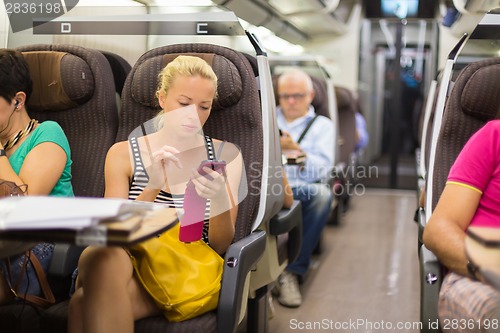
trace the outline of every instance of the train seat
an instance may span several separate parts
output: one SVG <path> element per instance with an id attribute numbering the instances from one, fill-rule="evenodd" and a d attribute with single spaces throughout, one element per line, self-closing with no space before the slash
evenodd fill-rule
<path id="1" fill-rule="evenodd" d="M 301 206 L 300 201 L 294 200 L 293 206 L 288 209 L 283 209 L 270 220 L 267 232 L 269 237 L 274 237 L 273 241 L 267 243 L 264 258 L 259 261 L 258 266 L 266 265 L 269 267 L 275 268 L 268 271 L 274 270 L 274 272 L 269 274 L 270 277 L 269 282 L 274 280 L 283 271 L 287 264 L 293 262 L 298 256 L 302 241 L 302 223 Z M 260 76 L 257 59 L 253 56 L 245 53 L 245 55 L 249 61 L 256 77 Z M 277 96 L 277 83 L 278 75 L 273 75 L 268 83 L 272 85 L 272 89 L 274 96 L 274 102 L 277 106 L 279 103 Z M 276 247 L 275 251 L 270 249 Z M 277 147 L 280 142 L 276 142 Z M 256 270 L 253 275 L 257 275 Z"/>
<path id="2" fill-rule="evenodd" d="M 28 109 L 30 116 L 40 121 L 49 120 L 56 120 L 66 132 L 72 151 L 72 159 L 73 187 L 76 196 L 84 196 L 95 197 L 104 195 L 104 158 L 109 148 L 114 142 L 118 126 L 117 106 L 114 96 L 115 90 L 111 68 L 105 57 L 96 50 L 70 45 L 61 44 L 57 45 L 34 45 L 17 48 L 24 52 L 30 64 L 30 69 L 34 78 L 38 75 L 46 77 L 47 85 L 53 81 L 60 82 L 69 100 L 53 101 L 47 101 L 46 91 L 41 89 L 42 85 L 41 81 L 39 87 L 35 87 L 33 95 L 28 103 Z M 58 71 L 61 75 L 51 80 L 45 76 L 48 71 L 45 67 L 48 61 L 42 59 L 45 51 L 49 51 L 55 57 L 57 53 L 63 54 Z"/>
<path id="3" fill-rule="evenodd" d="M 216 332 L 234 332 L 243 317 L 248 296 L 244 290 L 246 277 L 263 253 L 265 244 L 265 232 L 252 232 L 252 225 L 257 218 L 260 194 L 259 171 L 255 163 L 262 166 L 263 160 L 263 153 L 262 117 L 257 85 L 251 65 L 243 54 L 225 47 L 207 44 L 180 44 L 162 47 L 149 51 L 140 58 L 134 67 L 124 88 L 121 123 L 118 140 L 126 139 L 130 132 L 141 123 L 153 117 L 158 111 L 155 100 L 156 80 L 152 82 L 151 77 L 155 77 L 166 64 L 180 54 L 187 54 L 200 56 L 211 64 L 219 79 L 218 96 L 212 108 L 212 112 L 204 127 L 205 134 L 234 143 L 240 147 L 245 166 L 247 184 L 254 184 L 248 187 L 248 195 L 239 205 L 234 242 L 226 253 L 223 277 L 218 309 L 191 320 L 179 323 L 168 323 L 162 317 L 145 319 L 136 322 L 136 332 L 172 332 L 195 331 Z M 234 261 L 239 265 L 233 266 Z"/>
<path id="4" fill-rule="evenodd" d="M 111 67 L 113 75 L 114 82 L 116 93 L 116 101 L 118 114 L 120 113 L 121 105 L 121 96 L 123 88 L 126 78 L 132 67 L 131 66 L 128 61 L 121 56 L 113 52 L 100 50 L 101 53 L 105 56 L 109 63 Z"/>
<path id="5" fill-rule="evenodd" d="M 251 296 L 248 303 L 247 332 L 267 332 L 268 314 L 268 297 L 269 287 L 274 284 L 278 277 L 285 269 L 288 263 L 295 261 L 298 256 L 302 243 L 302 217 L 301 204 L 299 200 L 294 200 L 291 208 L 281 208 L 269 221 L 265 221 L 257 228 L 266 232 L 266 248 L 262 257 L 257 264 L 251 275 L 250 288 Z M 257 58 L 246 53 L 244 54 L 249 61 L 256 77 L 262 80 L 260 84 L 260 95 L 264 116 L 270 123 L 274 123 L 276 118 L 275 107 L 278 103 L 276 92 L 276 81 L 278 76 L 270 76 L 269 64 L 259 66 Z M 270 156 L 275 156 L 281 149 L 277 128 L 270 127 L 268 132 L 271 143 L 269 149 Z M 277 199 L 275 194 L 271 199 L 269 190 L 267 195 L 272 204 L 282 207 L 281 198 Z M 276 184 L 281 185 L 283 180 L 277 176 L 281 171 L 273 174 Z M 279 158 L 278 167 L 282 170 L 282 159 Z M 270 97 L 267 102 L 263 102 L 266 96 Z M 273 184 L 269 182 L 268 187 L 273 188 Z"/>
<path id="6" fill-rule="evenodd" d="M 33 83 L 33 93 L 26 105 L 30 116 L 40 121 L 53 120 L 59 123 L 65 132 L 71 147 L 72 169 L 72 182 L 75 196 L 101 197 L 104 192 L 104 160 L 108 149 L 113 143 L 116 136 L 118 121 L 114 96 L 115 90 L 114 83 L 107 78 L 112 77 L 111 70 L 105 58 L 98 51 L 70 45 L 39 45 L 20 47 L 29 65 Z M 67 300 L 71 274 L 76 266 L 82 248 L 57 242 L 49 271 L 49 281 L 58 301 Z M 0 307 L 0 318 L 8 332 L 39 332 L 39 310 L 19 304 Z M 30 313 L 35 309 L 35 314 Z"/>
<path id="7" fill-rule="evenodd" d="M 325 80 L 312 75 L 311 74 L 311 78 L 315 95 L 311 103 L 313 106 L 317 114 L 322 115 L 328 118 L 331 118 L 329 107 L 328 98 L 327 88 Z"/>
<path id="8" fill-rule="evenodd" d="M 433 210 L 434 209 L 444 188 L 449 171 L 456 158 L 469 138 L 488 121 L 499 117 L 500 93 L 500 58 L 490 58 L 471 63 L 462 70 L 456 80 L 446 104 L 437 145 L 431 193 L 427 192 L 426 200 L 431 200 Z M 429 260 L 426 251 L 430 252 L 423 245 L 420 250 L 421 310 L 421 319 L 426 321 L 437 319 L 437 306 L 439 289 L 444 271 L 443 266 L 436 260 Z"/>
<path id="9" fill-rule="evenodd" d="M 311 103 L 316 113 L 326 117 L 332 119 L 329 106 L 329 100 L 327 88 L 327 85 L 324 79 L 318 77 L 313 75 L 310 75 L 312 81 L 313 87 L 315 94 L 313 99 Z M 335 195 L 332 205 L 330 217 L 329 221 L 335 220 L 339 225 L 341 217 L 341 213 L 337 214 L 340 210 L 337 209 L 341 204 L 338 197 Z M 313 253 L 316 255 L 322 254 L 324 247 L 323 234 L 317 244 Z M 328 183 L 333 186 L 335 179 L 328 179 Z"/>
<path id="10" fill-rule="evenodd" d="M 132 67 L 126 59 L 119 55 L 115 53 L 109 51 L 105 51 L 101 50 L 100 52 L 105 56 L 109 63 L 112 69 L 116 93 L 121 97 L 122 92 L 125 82 L 126 78 Z"/>
<path id="11" fill-rule="evenodd" d="M 335 86 L 335 94 L 337 106 L 338 124 L 338 153 L 332 179 L 333 180 L 332 189 L 335 195 L 337 203 L 330 217 L 329 224 L 334 225 L 340 225 L 341 215 L 347 210 L 350 199 L 349 186 L 353 186 L 354 178 L 351 173 L 355 172 L 354 168 L 356 164 L 354 160 L 356 141 L 356 124 L 355 113 L 357 109 L 356 102 L 351 91 L 345 87 Z"/>
<path id="12" fill-rule="evenodd" d="M 340 151 L 339 162 L 349 166 L 351 159 L 351 154 L 354 152 L 356 144 L 356 129 L 355 114 L 357 106 L 351 91 L 344 87 L 336 86 L 335 89 L 339 120 L 339 139 Z"/>

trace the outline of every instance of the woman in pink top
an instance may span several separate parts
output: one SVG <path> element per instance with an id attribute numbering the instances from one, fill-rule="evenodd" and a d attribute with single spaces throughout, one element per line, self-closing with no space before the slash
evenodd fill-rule
<path id="1" fill-rule="evenodd" d="M 445 188 L 433 213 L 424 231 L 423 240 L 427 248 L 433 252 L 449 271 L 443 282 L 440 293 L 438 313 L 442 330 L 457 332 L 498 332 L 500 328 L 500 292 L 483 282 L 476 269 L 467 259 L 465 253 L 465 241 L 466 231 L 469 225 L 500 228 L 500 120 L 495 120 L 488 123 L 471 137 L 464 147 L 450 170 Z"/>

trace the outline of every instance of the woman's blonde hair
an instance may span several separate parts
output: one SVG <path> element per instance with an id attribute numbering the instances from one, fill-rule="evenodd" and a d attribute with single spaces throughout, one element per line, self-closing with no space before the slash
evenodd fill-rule
<path id="1" fill-rule="evenodd" d="M 177 77 L 189 77 L 198 76 L 210 80 L 214 83 L 215 91 L 214 97 L 216 99 L 218 78 L 210 65 L 204 60 L 195 56 L 190 56 L 180 55 L 165 66 L 158 76 L 158 88 L 156 92 L 156 97 L 159 98 L 162 92 L 165 96 Z M 164 110 L 161 110 L 155 120 L 157 130 L 163 126 L 163 116 Z"/>

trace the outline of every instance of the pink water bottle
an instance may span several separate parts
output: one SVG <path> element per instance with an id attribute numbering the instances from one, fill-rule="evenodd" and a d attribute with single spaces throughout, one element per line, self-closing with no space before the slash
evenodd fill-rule
<path id="1" fill-rule="evenodd" d="M 207 199 L 199 196 L 192 181 L 189 181 L 185 190 L 183 207 L 184 211 L 184 215 L 181 219 L 180 224 L 180 230 L 179 239 L 183 242 L 193 242 L 201 239 L 202 237 Z M 198 168 L 198 173 L 203 176 L 207 177 L 208 179 L 213 180 L 213 178 L 208 175 L 204 167 L 218 172 L 220 174 L 224 172 L 226 166 L 226 162 L 222 160 L 203 160 Z"/>
<path id="2" fill-rule="evenodd" d="M 190 180 L 186 187 L 184 198 L 184 205 L 183 203 L 184 215 L 180 221 L 180 227 L 179 240 L 183 242 L 193 242 L 201 239 L 202 235 L 205 216 L 206 203 L 207 199 L 199 196 L 196 191 L 194 184 Z"/>

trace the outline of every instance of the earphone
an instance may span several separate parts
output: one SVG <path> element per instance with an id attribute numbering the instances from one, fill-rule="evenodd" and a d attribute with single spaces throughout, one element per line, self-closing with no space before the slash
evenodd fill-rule
<path id="1" fill-rule="evenodd" d="M 7 124 L 0 132 L 1 133 L 6 130 L 9 126 L 10 122 L 12 116 L 18 108 L 20 103 L 20 101 L 18 100 L 16 100 L 15 107 L 12 111 L 10 116 L 9 116 Z"/>

